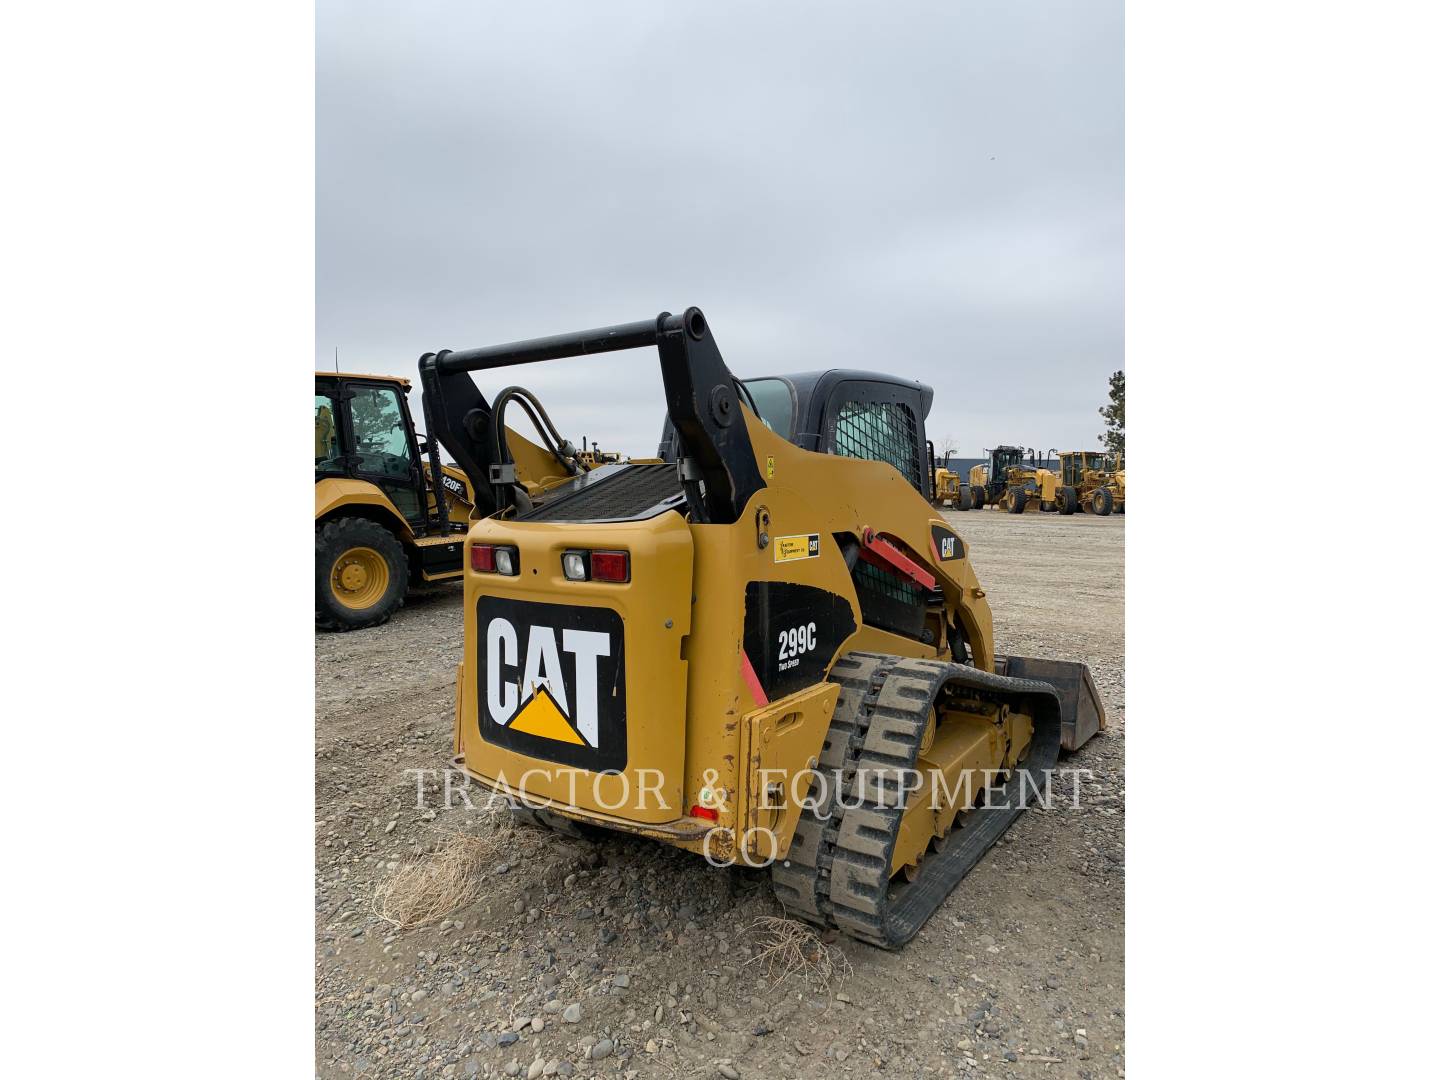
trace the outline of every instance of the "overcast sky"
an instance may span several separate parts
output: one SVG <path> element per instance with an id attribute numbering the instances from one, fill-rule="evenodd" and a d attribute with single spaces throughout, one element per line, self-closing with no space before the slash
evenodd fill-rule
<path id="1" fill-rule="evenodd" d="M 952 435 L 964 456 L 1001 442 L 1060 449 L 1096 447 L 1108 373 L 1123 366 L 1123 6 L 1120 0 L 946 0 L 884 3 L 490 2 L 319 1 L 317 35 L 317 368 L 330 369 L 338 345 L 342 369 L 413 374 L 421 352 L 472 347 L 703 308 L 729 366 L 740 377 L 837 366 L 883 370 L 926 381 L 937 390 L 927 429 L 937 444 Z M 536 390 L 564 435 L 636 453 L 653 453 L 664 410 L 656 353 L 646 350 L 516 368 L 480 385 L 490 395 L 511 380 Z"/>

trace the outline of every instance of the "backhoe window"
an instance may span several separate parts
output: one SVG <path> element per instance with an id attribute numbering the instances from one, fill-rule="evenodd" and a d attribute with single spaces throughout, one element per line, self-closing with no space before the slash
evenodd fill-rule
<path id="1" fill-rule="evenodd" d="M 391 387 L 368 387 L 351 384 L 354 394 L 350 401 L 350 411 L 357 461 L 356 474 L 378 484 L 403 516 L 414 521 L 422 515 L 410 446 L 409 429 L 397 390 Z"/>
<path id="2" fill-rule="evenodd" d="M 789 385 L 784 380 L 775 378 L 744 380 L 744 385 L 749 391 L 759 412 L 761 420 L 774 432 L 789 441 L 792 435 L 794 405 Z"/>
<path id="3" fill-rule="evenodd" d="M 396 390 L 387 388 L 355 387 L 351 405 L 351 417 L 360 472 L 407 480 L 411 475 L 411 461 L 408 434 Z"/>
<path id="4" fill-rule="evenodd" d="M 340 454 L 340 441 L 333 400 L 328 396 L 317 395 L 315 401 L 315 462 L 318 471 L 341 471 Z"/>
<path id="5" fill-rule="evenodd" d="M 833 438 L 833 452 L 838 455 L 890 463 L 918 490 L 925 491 L 917 450 L 918 438 L 914 414 L 908 406 L 899 402 L 850 400 L 841 405 L 835 419 Z"/>

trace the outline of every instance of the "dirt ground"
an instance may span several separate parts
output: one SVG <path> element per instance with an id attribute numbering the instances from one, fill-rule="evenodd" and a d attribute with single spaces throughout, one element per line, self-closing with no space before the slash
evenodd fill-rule
<path id="1" fill-rule="evenodd" d="M 758 916 L 781 915 L 764 871 L 713 869 L 694 856 L 622 836 L 591 843 L 528 828 L 514 830 L 484 873 L 480 898 L 436 927 L 397 933 L 371 910 L 376 882 L 450 833 L 484 830 L 490 818 L 457 805 L 447 810 L 434 772 L 418 810 L 416 769 L 442 770 L 450 751 L 454 682 L 462 635 L 459 585 L 418 594 L 383 628 L 316 636 L 316 1075 L 323 1077 L 605 1076 L 614 1077 L 1124 1076 L 1124 516 L 1009 515 L 987 511 L 948 514 L 966 541 L 994 612 L 998 651 L 1086 661 L 1103 698 L 1111 727 L 1060 767 L 1082 770 L 1079 805 L 1027 811 L 904 950 L 890 954 L 841 938 L 852 971 L 824 988 L 791 978 L 779 983 L 756 959 Z"/>

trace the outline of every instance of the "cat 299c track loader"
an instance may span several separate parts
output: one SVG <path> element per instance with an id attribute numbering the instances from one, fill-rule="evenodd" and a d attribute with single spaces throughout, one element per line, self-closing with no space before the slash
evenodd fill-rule
<path id="1" fill-rule="evenodd" d="M 889 949 L 906 943 L 1045 783 L 1062 749 L 1075 750 L 1105 724 L 1103 710 L 1084 664 L 996 654 L 989 608 L 963 540 L 930 505 L 924 425 L 932 389 L 887 375 L 834 371 L 739 381 L 729 370 L 701 311 L 572 334 L 420 358 L 430 427 L 478 489 L 466 544 L 464 652 L 457 682 L 454 765 L 538 821 L 567 829 L 592 826 L 643 835 L 720 861 L 770 865 L 774 889 L 789 913 Z M 657 349 L 668 409 L 659 463 L 611 463 L 538 490 L 506 449 L 503 390 L 492 407 L 467 373 L 645 346 Z"/>

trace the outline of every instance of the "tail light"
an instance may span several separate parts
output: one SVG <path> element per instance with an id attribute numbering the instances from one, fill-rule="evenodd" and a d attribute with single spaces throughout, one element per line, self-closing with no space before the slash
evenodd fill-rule
<path id="1" fill-rule="evenodd" d="M 562 568 L 566 579 L 574 581 L 592 580 L 613 583 L 627 583 L 630 579 L 628 551 L 593 551 L 575 550 L 562 553 Z"/>
<path id="2" fill-rule="evenodd" d="M 519 569 L 518 549 L 514 547 L 486 544 L 474 544 L 471 548 L 471 568 L 478 572 L 515 576 Z"/>
<path id="3" fill-rule="evenodd" d="M 629 581 L 629 572 L 628 551 L 593 551 L 590 556 L 590 572 L 592 580 L 621 583 Z"/>

